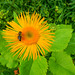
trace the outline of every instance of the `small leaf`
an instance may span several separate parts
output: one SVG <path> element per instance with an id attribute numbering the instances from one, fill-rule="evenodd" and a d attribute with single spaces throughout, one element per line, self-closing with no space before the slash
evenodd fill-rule
<path id="1" fill-rule="evenodd" d="M 61 8 L 59 9 L 58 9 L 57 13 L 62 13 L 63 9 Z"/>
<path id="2" fill-rule="evenodd" d="M 9 59 L 8 63 L 5 65 L 9 68 L 13 68 L 17 67 L 18 63 L 17 61 L 13 61 L 12 59 Z"/>
<path id="3" fill-rule="evenodd" d="M 4 67 L 6 65 L 8 61 L 3 57 L 5 56 L 0 55 L 0 62 Z"/>
<path id="4" fill-rule="evenodd" d="M 57 75 L 75 75 L 75 67 L 73 63 L 72 58 L 64 52 L 54 52 L 52 55 L 52 57 L 50 57 L 49 62 L 49 69 L 53 74 L 54 75 L 54 74 Z"/>
<path id="5" fill-rule="evenodd" d="M 17 19 L 18 16 L 17 15 L 14 11 L 13 13 L 14 17 L 14 23 L 15 21 L 18 25 L 19 23 Z"/>

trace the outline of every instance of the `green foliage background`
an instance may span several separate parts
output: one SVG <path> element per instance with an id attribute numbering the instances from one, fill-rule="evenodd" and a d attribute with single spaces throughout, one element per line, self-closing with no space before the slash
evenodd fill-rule
<path id="1" fill-rule="evenodd" d="M 18 66 L 19 68 L 20 75 L 51 75 L 75 75 L 75 65 L 74 67 L 75 61 L 75 0 L 0 0 L 0 30 L 0 75 L 14 75 L 14 70 L 16 70 Z M 2 37 L 1 33 L 3 29 L 7 29 L 6 28 L 5 24 L 6 25 L 8 21 L 10 21 L 14 20 L 16 22 L 18 21 L 15 18 L 18 14 L 19 16 L 22 11 L 27 12 L 29 9 L 29 11 L 31 15 L 34 11 L 38 13 L 48 21 L 49 29 L 54 29 L 55 35 L 56 37 L 54 42 L 51 48 L 51 53 L 47 53 L 44 57 L 40 56 L 41 60 L 40 61 L 39 56 L 36 61 L 33 61 L 32 59 L 24 61 L 20 61 L 22 60 L 16 58 L 16 55 L 13 59 L 12 55 L 9 54 L 9 50 L 7 54 L 6 51 L 7 47 L 4 48 L 4 47 L 7 43 L 5 41 Z"/>
<path id="2" fill-rule="evenodd" d="M 48 23 L 63 24 L 67 24 L 72 25 L 72 26 L 74 29 L 75 31 L 75 0 L 0 0 L 0 29 L 4 29 L 7 21 L 11 21 L 12 20 L 14 15 L 12 15 L 14 10 L 19 16 L 20 12 L 24 12 L 22 11 L 27 12 L 29 9 L 30 13 L 33 13 L 35 11 L 41 15 L 41 16 L 46 18 L 47 21 L 48 19 Z"/>

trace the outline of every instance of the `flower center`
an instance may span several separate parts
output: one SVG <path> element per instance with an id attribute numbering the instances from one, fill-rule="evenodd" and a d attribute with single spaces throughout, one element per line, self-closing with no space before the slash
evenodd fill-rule
<path id="1" fill-rule="evenodd" d="M 27 27 L 23 29 L 22 34 L 22 42 L 23 42 L 27 45 L 29 45 L 37 43 L 37 41 L 38 41 L 40 36 L 38 30 L 37 30 L 32 27 Z"/>
<path id="2" fill-rule="evenodd" d="M 32 38 L 33 36 L 33 35 L 31 32 L 27 32 L 26 36 L 28 37 L 26 38 Z"/>

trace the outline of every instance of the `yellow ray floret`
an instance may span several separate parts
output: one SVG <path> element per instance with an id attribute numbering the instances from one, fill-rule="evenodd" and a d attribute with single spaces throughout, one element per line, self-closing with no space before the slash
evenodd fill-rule
<path id="1" fill-rule="evenodd" d="M 55 33 L 51 32 L 53 30 L 48 30 L 49 26 L 47 25 L 47 21 L 43 21 L 45 20 L 44 16 L 42 19 L 40 15 L 39 17 L 39 14 L 36 13 L 35 15 L 35 11 L 30 17 L 29 12 L 25 15 L 23 11 L 23 15 L 21 12 L 21 16 L 17 17 L 17 20 L 19 24 L 15 23 L 17 22 L 11 21 L 13 22 L 9 22 L 7 23 L 11 26 L 7 26 L 6 24 L 7 28 L 6 30 L 3 30 L 3 38 L 8 42 L 10 43 L 6 46 L 9 46 L 9 49 L 12 54 L 17 55 L 18 55 L 19 59 L 22 55 L 23 57 L 21 58 L 25 60 L 28 56 L 28 60 L 29 58 L 33 58 L 33 60 L 37 59 L 37 56 L 41 57 L 40 56 L 40 54 L 45 55 L 45 51 L 46 51 L 50 52 L 49 48 L 51 47 L 51 43 L 53 43 L 54 39 L 53 40 L 54 34 Z"/>

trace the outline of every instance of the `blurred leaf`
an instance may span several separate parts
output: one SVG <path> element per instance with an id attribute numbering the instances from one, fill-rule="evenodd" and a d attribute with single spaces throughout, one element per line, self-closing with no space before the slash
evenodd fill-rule
<path id="1" fill-rule="evenodd" d="M 63 8 L 59 8 L 61 9 L 58 9 L 57 13 L 61 13 L 63 10 Z"/>
<path id="2" fill-rule="evenodd" d="M 65 20 L 65 24 L 69 23 L 68 22 L 66 18 Z"/>
<path id="3" fill-rule="evenodd" d="M 52 57 L 50 57 L 49 62 L 49 69 L 53 74 L 54 75 L 54 74 L 57 75 L 75 75 L 75 67 L 73 63 L 72 58 L 64 52 L 54 52 L 52 55 Z"/>
<path id="4" fill-rule="evenodd" d="M 24 4 L 23 3 L 23 0 L 20 0 L 20 5 Z"/>
<path id="5" fill-rule="evenodd" d="M 65 50 L 67 53 L 71 55 L 71 54 L 75 55 L 75 32 L 74 34 L 73 32 L 72 37 L 69 43 L 67 48 Z"/>
<path id="6" fill-rule="evenodd" d="M 5 65 L 9 68 L 14 68 L 18 66 L 18 62 L 15 60 L 9 59 L 8 63 Z"/>
<path id="7" fill-rule="evenodd" d="M 2 71 L 0 74 L 0 75 L 4 75 Z"/>
<path id="8" fill-rule="evenodd" d="M 17 15 L 14 11 L 13 13 L 14 17 L 14 22 L 16 22 L 19 26 L 19 23 L 17 19 L 18 16 Z"/>
<path id="9" fill-rule="evenodd" d="M 75 23 L 75 15 L 73 18 L 72 16 L 72 21 L 74 21 Z"/>
<path id="10" fill-rule="evenodd" d="M 73 0 L 72 1 L 72 2 L 68 4 L 71 5 L 75 4 L 75 1 Z"/>
<path id="11" fill-rule="evenodd" d="M 63 18 L 63 14 L 64 16 L 63 12 L 58 18 L 57 21 L 62 22 Z"/>
<path id="12" fill-rule="evenodd" d="M 2 31 L 0 31 L 0 53 L 7 49 L 7 47 L 4 47 L 8 44 L 7 43 L 3 38 L 2 35 Z"/>
<path id="13" fill-rule="evenodd" d="M 8 61 L 3 57 L 5 56 L 0 55 L 0 62 L 4 67 L 6 65 Z"/>
<path id="14" fill-rule="evenodd" d="M 5 66 L 2 66 L 0 63 L 0 75 L 14 75 L 14 69 L 9 69 Z"/>
<path id="15" fill-rule="evenodd" d="M 10 55 L 10 53 L 8 53 L 7 51 L 0 55 L 0 63 L 5 66 L 6 65 L 8 68 L 14 68 L 18 66 L 18 61 L 17 61 L 17 58 L 12 57 L 12 55 Z M 7 52 L 7 53 L 6 52 Z M 6 53 L 6 54 L 5 54 Z"/>
<path id="16" fill-rule="evenodd" d="M 45 75 L 52 75 L 54 74 L 50 71 L 47 71 L 47 74 Z M 49 70 L 49 69 L 48 68 L 48 70 Z"/>

